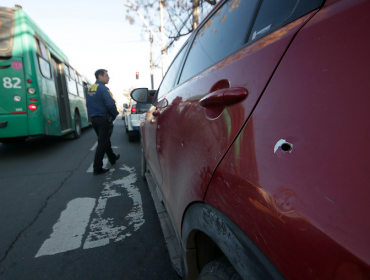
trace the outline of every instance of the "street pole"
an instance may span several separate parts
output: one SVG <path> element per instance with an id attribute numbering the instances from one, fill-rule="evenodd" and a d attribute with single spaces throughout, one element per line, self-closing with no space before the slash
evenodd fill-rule
<path id="1" fill-rule="evenodd" d="M 165 74 L 167 70 L 166 67 L 166 46 L 164 30 L 163 10 L 163 5 L 162 0 L 159 0 L 160 8 L 161 29 L 161 44 L 162 62 L 162 76 L 164 77 Z"/>
<path id="2" fill-rule="evenodd" d="M 163 5 L 162 0 L 158 0 L 160 5 L 160 9 L 161 27 L 161 40 L 160 45 L 161 43 L 162 63 L 162 77 L 164 76 L 167 70 L 166 63 L 166 46 L 164 30 L 163 10 Z M 130 3 L 126 2 L 124 5 L 136 11 L 139 16 L 140 17 L 151 32 L 152 35 L 154 35 L 154 39 L 159 43 L 159 40 L 152 29 L 144 18 L 138 10 L 138 9 L 133 8 L 135 7 Z"/>
<path id="3" fill-rule="evenodd" d="M 154 83 L 153 76 L 154 72 L 153 68 L 154 70 L 153 54 L 153 35 L 151 29 L 150 31 L 150 41 L 151 45 L 150 58 L 151 76 L 151 87 L 153 91 L 154 89 Z"/>
<path id="4" fill-rule="evenodd" d="M 197 27 L 199 23 L 199 0 L 192 0 L 193 10 L 192 9 L 193 23 L 193 29 L 194 31 Z"/>

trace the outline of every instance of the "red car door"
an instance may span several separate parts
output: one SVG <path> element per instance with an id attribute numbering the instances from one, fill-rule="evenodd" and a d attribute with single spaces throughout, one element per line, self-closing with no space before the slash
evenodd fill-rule
<path id="1" fill-rule="evenodd" d="M 165 118 L 166 112 L 164 110 L 168 105 L 167 99 L 165 97 L 174 85 L 175 80 L 178 76 L 178 70 L 186 54 L 187 44 L 185 44 L 174 59 L 165 76 L 156 95 L 157 102 L 155 102 L 148 112 L 144 125 L 142 128 L 142 142 L 145 153 L 146 160 L 150 169 L 153 178 L 158 186 L 161 186 L 163 178 L 161 168 L 158 157 L 158 153 L 161 153 L 162 147 L 158 137 L 161 133 L 163 129 L 160 123 Z M 169 133 L 168 131 L 164 133 Z"/>
<path id="2" fill-rule="evenodd" d="M 257 0 L 246 1 L 224 1 L 200 27 L 193 41 L 182 70 L 179 85 L 162 97 L 166 102 L 166 107 L 159 109 L 160 115 L 154 118 L 158 125 L 156 133 L 157 145 L 157 154 L 162 172 L 163 180 L 161 189 L 167 209 L 178 230 L 180 231 L 183 212 L 190 202 L 202 200 L 212 175 L 218 164 L 248 118 L 275 69 L 298 30 L 311 18 L 321 1 L 312 1 L 313 5 L 306 7 L 303 14 L 295 15 L 287 25 L 284 21 L 295 12 L 299 1 L 288 1 L 286 6 L 280 5 L 278 9 L 283 15 L 279 13 L 272 19 L 266 15 L 267 21 L 254 21 L 254 17 L 259 8 L 259 13 L 269 13 L 271 7 L 264 9 Z"/>
<path id="3" fill-rule="evenodd" d="M 368 125 L 370 117 L 369 105 L 370 101 L 369 58 L 370 40 L 368 36 L 370 2 L 358 0 L 329 1 L 299 32 L 280 63 L 256 108 L 243 130 L 216 170 L 206 196 L 205 201 L 229 216 L 266 255 L 287 279 L 370 279 L 370 228 L 368 220 L 370 190 L 369 186 L 370 176 L 368 164 L 370 153 L 368 147 L 370 136 Z"/>

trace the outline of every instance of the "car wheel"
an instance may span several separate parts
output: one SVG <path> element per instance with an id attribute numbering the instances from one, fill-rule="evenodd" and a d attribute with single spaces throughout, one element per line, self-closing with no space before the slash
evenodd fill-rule
<path id="1" fill-rule="evenodd" d="M 132 132 L 134 131 L 128 131 L 128 138 L 129 142 L 133 142 L 136 138 L 136 134 L 134 133 Z"/>
<path id="2" fill-rule="evenodd" d="M 125 130 L 127 134 L 128 133 L 128 129 L 126 124 L 126 120 L 124 119 Z"/>
<path id="3" fill-rule="evenodd" d="M 81 121 L 80 117 L 78 113 L 75 113 L 74 119 L 75 121 L 75 130 L 73 134 L 74 138 L 75 139 L 76 139 L 80 138 L 81 134 Z"/>
<path id="4" fill-rule="evenodd" d="M 242 279 L 231 264 L 226 257 L 222 257 L 209 263 L 205 265 L 200 274 L 198 280 L 237 280 Z"/>
<path id="5" fill-rule="evenodd" d="M 146 178 L 145 174 L 147 170 L 147 165 L 146 161 L 143 150 L 141 153 L 141 176 L 144 181 L 146 181 Z"/>

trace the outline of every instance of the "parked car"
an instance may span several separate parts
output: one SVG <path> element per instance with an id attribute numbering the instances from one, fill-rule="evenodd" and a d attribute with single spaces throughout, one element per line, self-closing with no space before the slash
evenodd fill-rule
<path id="1" fill-rule="evenodd" d="M 123 104 L 122 121 L 123 120 L 125 119 L 126 111 L 128 107 L 128 104 L 126 103 Z"/>
<path id="2" fill-rule="evenodd" d="M 142 164 L 147 179 L 153 180 L 159 199 L 163 201 L 174 231 L 173 240 L 177 240 L 178 248 L 170 253 L 175 269 L 187 279 L 370 279 L 370 192 L 369 151 L 370 135 L 368 127 L 370 116 L 370 40 L 368 35 L 370 24 L 370 1 L 358 0 L 291 0 L 287 1 L 265 0 L 221 1 L 193 33 L 176 56 L 161 84 L 141 128 Z M 136 89 L 130 95 L 138 102 L 148 102 L 147 89 Z"/>
<path id="3" fill-rule="evenodd" d="M 130 142 L 135 140 L 139 138 L 140 134 L 140 123 L 145 116 L 146 116 L 147 112 L 151 105 L 150 104 L 142 103 L 137 103 L 132 99 L 130 99 L 130 101 L 127 107 L 127 109 L 125 109 L 125 115 L 123 118 L 125 122 L 125 127 L 127 135 L 128 133 L 128 138 Z M 152 95 L 157 91 L 153 90 L 148 91 L 150 92 L 149 96 L 153 97 Z"/>

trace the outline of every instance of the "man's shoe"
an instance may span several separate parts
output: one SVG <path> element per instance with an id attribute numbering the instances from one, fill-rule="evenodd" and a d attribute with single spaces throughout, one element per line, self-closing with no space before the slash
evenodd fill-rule
<path id="1" fill-rule="evenodd" d="M 120 154 L 119 154 L 115 156 L 115 160 L 114 161 L 110 161 L 111 165 L 115 165 L 116 161 L 120 158 Z"/>
<path id="2" fill-rule="evenodd" d="M 102 168 L 102 169 L 95 171 L 95 169 L 93 173 L 94 175 L 98 175 L 106 173 L 111 169 L 106 169 Z"/>

